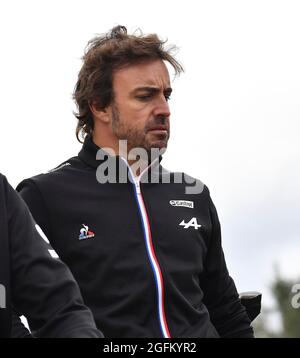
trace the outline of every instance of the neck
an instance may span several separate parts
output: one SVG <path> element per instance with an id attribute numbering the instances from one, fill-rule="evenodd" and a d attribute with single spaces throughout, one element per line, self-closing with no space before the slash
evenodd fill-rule
<path id="1" fill-rule="evenodd" d="M 104 136 L 99 133 L 95 130 L 92 136 L 92 139 L 94 143 L 95 144 L 100 148 L 104 149 L 105 151 L 105 148 L 109 148 L 111 150 L 109 151 L 116 154 L 114 155 L 119 155 L 119 140 L 111 136 L 107 135 Z"/>
<path id="2" fill-rule="evenodd" d="M 130 152 L 132 148 L 128 148 L 126 141 L 120 141 L 113 138 L 105 137 L 97 135 L 93 132 L 92 140 L 97 146 L 105 151 L 110 155 L 115 156 L 119 156 L 126 160 L 127 163 L 130 167 L 134 176 L 137 177 L 141 175 L 141 173 L 151 164 L 150 157 L 147 155 L 145 158 L 145 152 L 141 152 L 141 156 L 139 153 L 134 153 L 134 158 L 132 159 L 128 159 L 130 154 L 130 158 L 132 158 L 132 154 Z"/>

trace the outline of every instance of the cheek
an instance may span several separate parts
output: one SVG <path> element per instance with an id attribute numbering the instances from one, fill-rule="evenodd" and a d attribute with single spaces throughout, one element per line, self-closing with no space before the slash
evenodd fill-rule
<path id="1" fill-rule="evenodd" d="M 152 116 L 152 108 L 149 104 L 139 103 L 127 103 L 127 106 L 120 106 L 119 109 L 120 118 L 123 126 L 129 130 L 133 130 L 136 132 L 144 132 L 147 124 L 151 120 Z"/>
<path id="2" fill-rule="evenodd" d="M 140 109 L 140 110 L 129 111 L 126 117 L 126 125 L 131 128 L 135 128 L 137 130 L 143 130 L 146 128 L 145 127 L 151 118 L 151 115 L 149 111 L 144 109 Z"/>

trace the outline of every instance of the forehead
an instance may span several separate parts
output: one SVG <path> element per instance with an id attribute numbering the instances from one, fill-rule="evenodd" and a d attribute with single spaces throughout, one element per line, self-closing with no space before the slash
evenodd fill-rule
<path id="1" fill-rule="evenodd" d="M 163 61 L 158 59 L 131 65 L 125 67 L 114 72 L 113 81 L 113 86 L 115 90 L 121 88 L 130 90 L 136 87 L 153 86 L 163 88 L 170 87 L 170 78 L 169 73 L 167 67 Z"/>

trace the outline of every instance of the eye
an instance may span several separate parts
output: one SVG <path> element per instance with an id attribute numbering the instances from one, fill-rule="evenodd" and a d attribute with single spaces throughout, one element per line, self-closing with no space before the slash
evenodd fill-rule
<path id="1" fill-rule="evenodd" d="M 141 101 L 146 101 L 150 99 L 151 97 L 151 95 L 139 95 L 141 96 L 137 96 L 136 98 Z"/>
<path id="2" fill-rule="evenodd" d="M 171 95 L 169 94 L 165 94 L 165 98 L 168 102 L 171 98 Z"/>

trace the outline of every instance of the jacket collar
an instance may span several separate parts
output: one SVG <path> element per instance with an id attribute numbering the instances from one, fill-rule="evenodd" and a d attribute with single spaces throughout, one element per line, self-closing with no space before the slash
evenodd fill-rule
<path id="1" fill-rule="evenodd" d="M 79 153 L 78 156 L 83 162 L 90 166 L 94 168 L 97 168 L 101 163 L 102 162 L 96 159 L 96 155 L 99 149 L 100 149 L 93 141 L 91 136 L 87 135 L 85 138 L 82 148 Z"/>
<path id="2" fill-rule="evenodd" d="M 107 160 L 107 158 L 111 158 L 111 155 L 96 145 L 93 141 L 91 136 L 90 135 L 86 135 L 82 148 L 79 153 L 78 156 L 81 160 L 89 166 L 96 169 L 99 165 Z M 156 171 L 162 159 L 162 158 L 161 154 L 158 159 L 156 165 L 151 166 L 152 171 L 155 167 Z M 125 161 L 121 160 L 119 155 L 117 155 L 116 158 L 117 167 L 119 167 L 119 163 L 120 161 L 125 165 L 127 165 Z M 105 159 L 97 159 L 97 154 L 100 149 L 104 153 L 100 156 Z"/>

